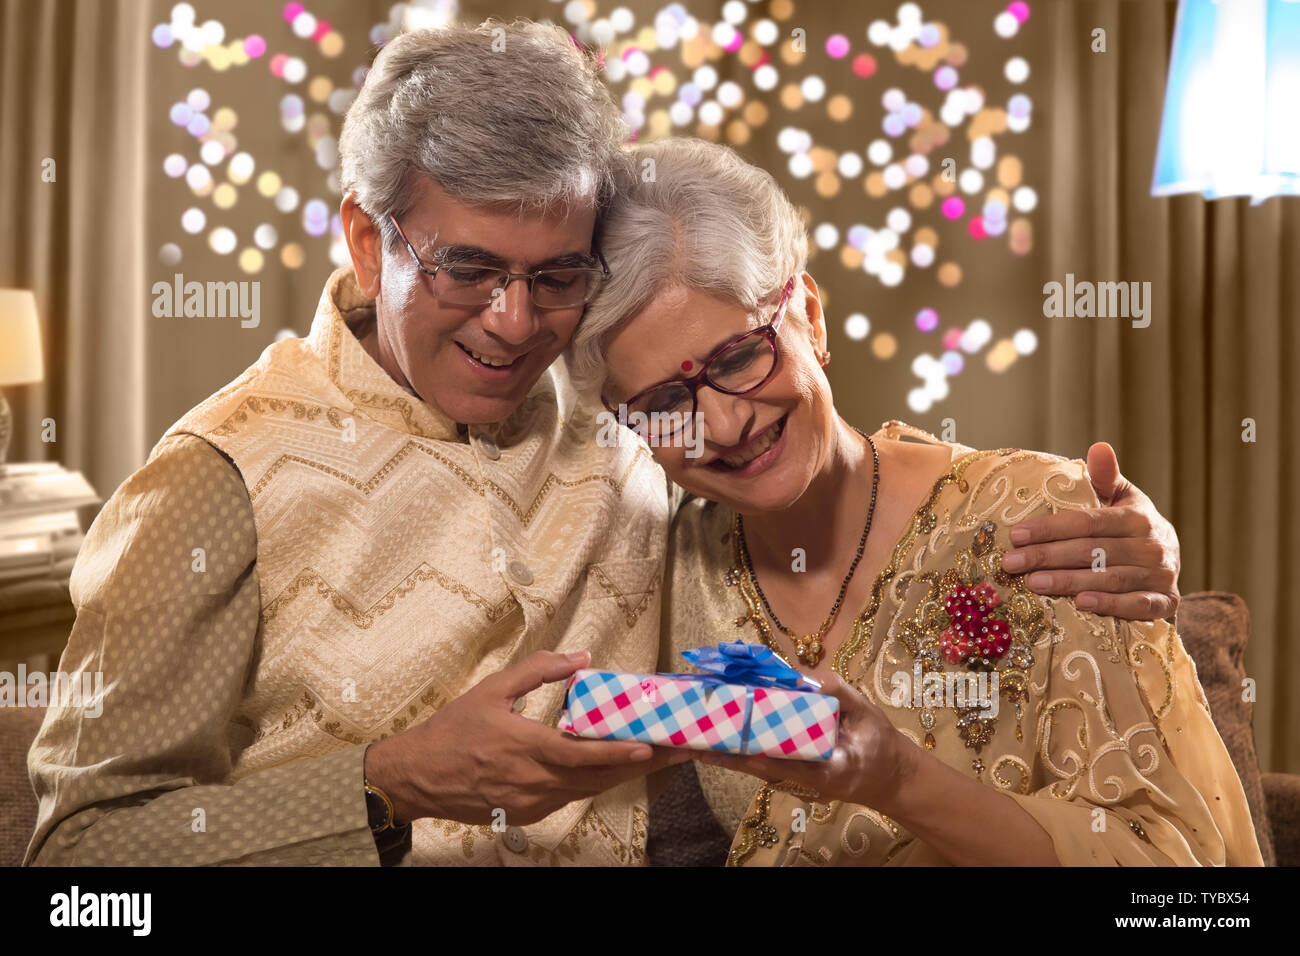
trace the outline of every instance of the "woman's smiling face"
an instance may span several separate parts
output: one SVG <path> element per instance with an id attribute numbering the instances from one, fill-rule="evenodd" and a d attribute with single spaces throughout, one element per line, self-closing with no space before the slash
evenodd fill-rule
<path id="1" fill-rule="evenodd" d="M 729 395 L 702 384 L 697 393 L 697 442 L 704 439 L 698 457 L 688 456 L 686 439 L 651 449 L 670 479 L 687 491 L 718 502 L 744 515 L 786 509 L 802 496 L 830 454 L 835 417 L 830 389 L 817 357 L 825 348 L 825 334 L 814 281 L 804 274 L 808 320 L 805 324 L 786 316 L 777 335 L 776 367 L 764 385 L 743 395 Z M 754 316 L 740 306 L 697 289 L 671 285 L 661 290 L 635 315 L 616 329 L 606 340 L 605 356 L 609 373 L 604 395 L 613 407 L 657 383 L 691 377 L 722 344 L 771 320 L 780 291 L 768 298 L 762 312 Z"/>

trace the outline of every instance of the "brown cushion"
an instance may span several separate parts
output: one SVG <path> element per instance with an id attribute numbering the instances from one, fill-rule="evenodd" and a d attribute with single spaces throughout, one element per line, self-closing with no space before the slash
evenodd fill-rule
<path id="1" fill-rule="evenodd" d="M 1246 677 L 1242 661 L 1250 626 L 1248 610 L 1243 600 L 1235 594 L 1209 591 L 1189 594 L 1182 599 L 1177 614 L 1178 630 L 1189 655 L 1193 659 L 1215 723 L 1241 780 L 1254 822 L 1264 865 L 1276 865 L 1268 814 L 1254 741 L 1253 720 L 1253 702 L 1243 701 L 1243 681 Z"/>
<path id="2" fill-rule="evenodd" d="M 37 802 L 27 771 L 27 754 L 44 718 L 45 707 L 0 707 L 0 866 L 20 866 L 35 828 Z"/>
<path id="3" fill-rule="evenodd" d="M 1300 774 L 1278 773 L 1266 773 L 1262 775 L 1263 788 L 1267 802 L 1271 833 L 1277 866 L 1300 867 Z"/>

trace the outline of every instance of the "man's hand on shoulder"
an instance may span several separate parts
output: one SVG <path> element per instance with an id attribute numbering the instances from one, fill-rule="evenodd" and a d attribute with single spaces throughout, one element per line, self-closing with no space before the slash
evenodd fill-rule
<path id="1" fill-rule="evenodd" d="M 1104 442 L 1089 447 L 1088 470 L 1101 507 L 1060 512 L 1026 520 L 1009 530 L 1014 548 L 1003 557 L 1003 568 L 1009 573 L 1030 573 L 1025 582 L 1030 589 L 1043 595 L 1073 595 L 1079 609 L 1126 619 L 1151 620 L 1173 617 L 1179 602 L 1180 545 L 1173 526 L 1160 514 L 1146 494 L 1122 476 L 1113 448 Z"/>

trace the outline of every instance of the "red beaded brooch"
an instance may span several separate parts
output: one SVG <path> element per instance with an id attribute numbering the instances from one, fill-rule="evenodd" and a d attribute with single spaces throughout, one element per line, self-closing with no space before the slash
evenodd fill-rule
<path id="1" fill-rule="evenodd" d="M 944 659 L 953 664 L 965 663 L 970 669 L 991 669 L 995 660 L 1001 657 L 1008 651 L 1011 641 L 1010 625 L 1000 614 L 994 616 L 1002 601 L 991 583 L 983 582 L 971 587 L 961 585 L 954 587 L 944 598 L 944 608 L 949 618 L 948 625 L 941 635 L 940 646 Z"/>

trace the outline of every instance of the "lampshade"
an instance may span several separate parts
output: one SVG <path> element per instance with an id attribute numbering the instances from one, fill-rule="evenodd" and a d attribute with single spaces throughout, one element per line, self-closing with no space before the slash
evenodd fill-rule
<path id="1" fill-rule="evenodd" d="M 40 329 L 34 293 L 26 290 L 0 289 L 0 386 L 38 382 L 43 379 L 43 368 Z"/>
<path id="2" fill-rule="evenodd" d="M 1154 196 L 1199 192 L 1210 198 L 1250 195 L 1256 203 L 1274 195 L 1300 195 L 1300 124 L 1297 120 L 1297 105 L 1300 101 L 1300 0 L 1179 0 L 1152 190 Z"/>

